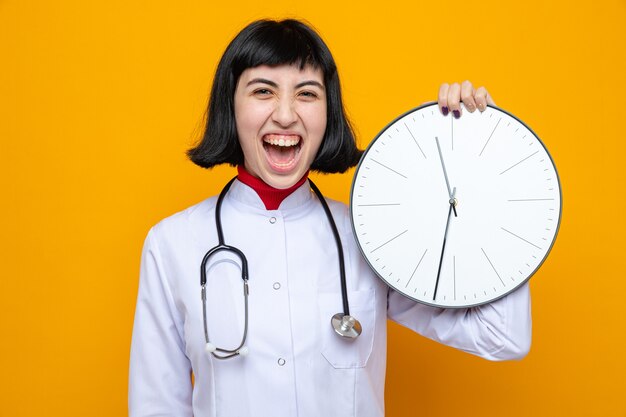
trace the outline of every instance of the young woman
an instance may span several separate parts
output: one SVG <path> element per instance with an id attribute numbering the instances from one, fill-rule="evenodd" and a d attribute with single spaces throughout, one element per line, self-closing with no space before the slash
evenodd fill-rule
<path id="1" fill-rule="evenodd" d="M 225 163 L 238 166 L 238 178 L 226 187 L 220 198 L 212 197 L 159 223 L 149 231 L 144 247 L 131 353 L 129 407 L 131 417 L 148 416 L 383 416 L 386 351 L 386 323 L 389 318 L 429 338 L 492 360 L 523 358 L 530 346 L 530 305 L 527 285 L 491 304 L 464 310 L 445 310 L 418 304 L 392 291 L 377 278 L 364 261 L 353 238 L 346 205 L 329 200 L 331 219 L 307 178 L 309 170 L 329 173 L 342 172 L 357 164 L 360 157 L 349 122 L 344 113 L 336 67 L 328 48 L 313 30 L 299 21 L 256 21 L 242 30 L 228 46 L 219 64 L 212 88 L 205 134 L 201 142 L 188 152 L 192 161 L 205 168 Z M 442 113 L 459 118 L 461 100 L 468 110 L 483 110 L 490 99 L 486 91 L 466 84 L 440 87 L 439 103 Z M 347 320 L 345 330 L 361 334 L 353 339 L 339 336 L 331 324 L 331 317 L 342 310 L 345 301 L 359 325 Z M 345 292 L 338 266 L 340 256 L 333 233 L 335 223 L 343 248 L 341 252 L 345 266 Z M 242 271 L 250 278 L 243 291 Z M 201 290 L 200 275 L 207 283 Z"/>

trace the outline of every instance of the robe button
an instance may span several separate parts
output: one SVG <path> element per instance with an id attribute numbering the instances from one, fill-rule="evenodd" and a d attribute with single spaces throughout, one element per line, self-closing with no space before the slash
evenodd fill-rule
<path id="1" fill-rule="evenodd" d="M 276 219 L 275 217 L 271 217 L 269 220 L 270 223 L 272 224 L 276 223 Z"/>
<path id="2" fill-rule="evenodd" d="M 281 358 L 279 358 L 277 362 L 279 366 L 284 366 L 286 362 L 285 359 Z"/>
<path id="3" fill-rule="evenodd" d="M 275 282 L 273 285 L 273 289 L 277 290 L 281 288 L 281 284 L 279 282 Z"/>

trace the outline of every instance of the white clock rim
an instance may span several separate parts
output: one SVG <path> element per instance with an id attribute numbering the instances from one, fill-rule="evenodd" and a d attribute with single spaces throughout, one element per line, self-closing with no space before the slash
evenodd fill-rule
<path id="1" fill-rule="evenodd" d="M 503 298 L 519 288 L 530 280 L 543 265 L 553 248 L 560 230 L 562 216 L 563 202 L 562 188 L 558 171 L 556 165 L 552 156 L 543 142 L 539 137 L 529 126 L 516 116 L 509 112 L 497 106 L 488 104 L 487 107 L 503 113 L 514 119 L 527 128 L 543 148 L 548 156 L 555 172 L 559 193 L 559 206 L 558 219 L 554 236 L 546 253 L 535 269 L 522 281 L 502 294 L 494 298 L 482 302 L 451 306 L 433 303 L 412 297 L 383 278 L 369 260 L 369 259 L 361 245 L 355 226 L 354 215 L 354 206 L 353 202 L 355 186 L 360 168 L 368 153 L 376 141 L 393 125 L 399 120 L 414 112 L 430 107 L 434 107 L 439 111 L 437 102 L 428 102 L 407 111 L 396 117 L 383 128 L 379 132 L 369 144 L 364 151 L 355 169 L 350 191 L 350 201 L 349 205 L 350 213 L 350 221 L 354 237 L 360 252 L 368 265 L 378 278 L 382 280 L 386 285 L 405 297 L 421 304 L 438 308 L 459 309 L 476 307 L 488 304 Z"/>

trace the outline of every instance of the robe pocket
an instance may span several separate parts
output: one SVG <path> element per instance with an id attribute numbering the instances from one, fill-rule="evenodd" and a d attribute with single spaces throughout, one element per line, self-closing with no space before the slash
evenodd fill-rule
<path id="1" fill-rule="evenodd" d="M 319 299 L 322 347 L 322 356 L 335 368 L 340 369 L 365 367 L 372 352 L 376 320 L 376 294 L 374 289 L 367 290 L 349 291 L 348 296 L 350 314 L 361 323 L 362 331 L 361 335 L 354 339 L 345 338 L 337 334 L 331 324 L 331 319 L 334 314 L 343 311 L 341 293 L 319 293 Z"/>

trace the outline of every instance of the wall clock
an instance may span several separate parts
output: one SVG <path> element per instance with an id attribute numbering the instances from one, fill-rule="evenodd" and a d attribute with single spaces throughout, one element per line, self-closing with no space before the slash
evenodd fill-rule
<path id="1" fill-rule="evenodd" d="M 365 258 L 377 275 L 398 292 L 421 303 L 448 308 L 477 306 L 501 298 L 527 281 L 540 267 L 551 250 L 559 229 L 562 205 L 559 178 L 553 161 L 545 146 L 528 126 L 511 114 L 492 105 L 481 113 L 464 111 L 460 119 L 442 115 L 436 104 L 426 104 L 399 116 L 380 132 L 367 148 L 355 172 L 350 197 L 351 220 L 357 242 Z"/>

